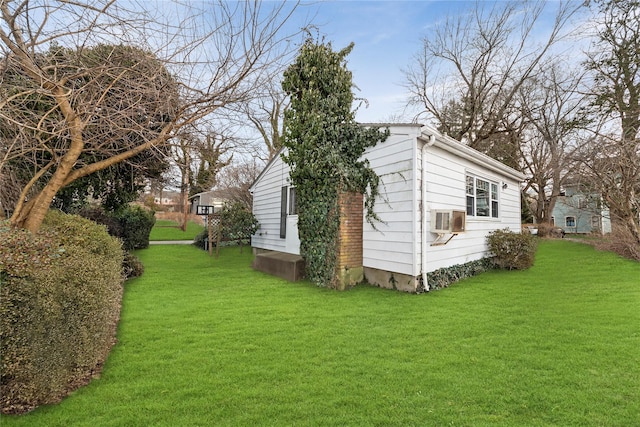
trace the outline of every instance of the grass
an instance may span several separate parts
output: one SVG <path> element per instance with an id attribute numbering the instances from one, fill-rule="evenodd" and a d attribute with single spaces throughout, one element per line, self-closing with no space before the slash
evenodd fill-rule
<path id="1" fill-rule="evenodd" d="M 184 233 L 180 228 L 179 224 L 170 220 L 157 220 L 150 234 L 150 241 L 165 241 L 188 240 L 193 240 L 197 234 L 204 230 L 203 226 L 190 220 L 187 224 L 187 229 Z"/>
<path id="2" fill-rule="evenodd" d="M 534 268 L 521 272 L 492 271 L 431 294 L 415 295 L 363 286 L 342 293 L 315 287 L 306 282 L 290 283 L 250 270 L 250 250 L 240 255 L 237 248 L 224 248 L 218 260 L 191 246 L 153 246 L 137 253 L 147 266 L 143 277 L 127 283 L 117 343 L 100 377 L 56 406 L 44 407 L 24 416 L 2 417 L 2 427 L 19 426 L 391 426 L 429 425 L 484 426 L 634 426 L 640 419 L 640 264 L 577 243 L 562 241 L 542 241 Z"/>

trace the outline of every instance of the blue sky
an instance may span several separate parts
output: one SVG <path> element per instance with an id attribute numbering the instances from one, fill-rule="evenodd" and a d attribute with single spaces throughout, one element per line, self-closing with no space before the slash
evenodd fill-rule
<path id="1" fill-rule="evenodd" d="M 410 65 L 412 58 L 420 48 L 421 40 L 436 24 L 447 16 L 468 13 L 474 8 L 475 1 L 387 1 L 363 0 L 335 1 L 307 1 L 300 7 L 294 20 L 303 21 L 310 18 L 336 50 L 345 47 L 352 41 L 356 44 L 348 59 L 348 67 L 353 73 L 353 80 L 360 90 L 355 91 L 356 96 L 363 97 L 369 101 L 369 108 L 360 108 L 356 117 L 359 122 L 377 122 L 386 121 L 392 116 L 401 116 L 406 122 L 412 119 L 417 111 L 405 110 L 407 98 L 406 91 L 402 86 L 404 78 L 401 69 L 405 69 Z M 540 28 L 548 25 L 559 2 L 551 0 L 548 5 L 549 12 L 547 21 L 540 22 Z"/>
<path id="2" fill-rule="evenodd" d="M 434 22 L 443 18 L 448 12 L 455 13 L 473 4 L 468 2 L 416 1 L 373 1 L 333 1 L 319 2 L 301 9 L 314 15 L 313 21 L 319 28 L 320 34 L 325 35 L 327 41 L 331 41 L 335 50 L 345 47 L 351 42 L 355 43 L 354 49 L 348 57 L 348 67 L 352 71 L 354 84 L 361 90 L 355 90 L 356 96 L 366 98 L 370 104 L 368 108 L 360 107 L 356 120 L 363 122 L 376 122 L 389 120 L 390 116 L 402 114 L 406 103 L 405 89 L 401 85 L 403 81 L 401 69 L 407 67 L 420 46 L 422 38 Z M 406 112 L 406 119 L 411 119 L 412 113 Z"/>

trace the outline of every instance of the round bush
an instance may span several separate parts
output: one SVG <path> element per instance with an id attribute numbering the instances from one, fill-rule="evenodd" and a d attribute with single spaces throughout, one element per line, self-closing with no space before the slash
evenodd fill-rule
<path id="1" fill-rule="evenodd" d="M 71 391 L 86 383 L 99 372 L 115 340 L 115 334 L 120 312 L 123 279 L 122 270 L 123 254 L 120 241 L 108 235 L 104 227 L 77 216 L 52 211 L 48 215 L 40 231 L 36 235 L 4 225 L 0 226 L 0 289 L 0 350 L 1 358 L 0 389 L 0 411 L 4 413 L 23 413 L 40 405 L 55 403 Z"/>
<path id="2" fill-rule="evenodd" d="M 121 237 L 123 242 L 123 246 L 125 250 L 143 249 L 149 247 L 149 235 L 156 221 L 154 212 L 145 209 L 138 206 L 128 206 L 117 212 L 116 216 L 122 228 L 122 233 Z"/>
<path id="3" fill-rule="evenodd" d="M 487 242 L 490 250 L 493 255 L 493 262 L 499 268 L 511 270 L 513 269 L 522 270 L 530 268 L 533 265 L 537 248 L 537 238 L 529 233 L 516 233 L 506 230 L 496 230 L 490 233 L 487 237 Z"/>

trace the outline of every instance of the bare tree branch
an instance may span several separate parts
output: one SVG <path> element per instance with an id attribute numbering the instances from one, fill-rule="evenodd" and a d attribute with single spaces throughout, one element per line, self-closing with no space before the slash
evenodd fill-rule
<path id="1" fill-rule="evenodd" d="M 126 160 L 146 150 L 160 148 L 178 136 L 183 128 L 207 121 L 218 111 L 247 101 L 268 75 L 271 64 L 291 51 L 283 26 L 297 7 L 297 3 L 227 2 L 203 3 L 201 10 L 192 4 L 168 3 L 161 11 L 146 3 L 120 3 L 113 0 L 64 1 L 52 3 L 44 0 L 0 1 L 0 62 L 0 159 L 0 174 L 13 175 L 13 170 L 27 166 L 34 173 L 24 177 L 25 183 L 37 176 L 31 191 L 11 203 L 15 206 L 12 221 L 14 225 L 37 230 L 52 200 L 61 188 L 79 178 Z M 38 171 L 49 162 L 54 162 L 44 174 Z"/>

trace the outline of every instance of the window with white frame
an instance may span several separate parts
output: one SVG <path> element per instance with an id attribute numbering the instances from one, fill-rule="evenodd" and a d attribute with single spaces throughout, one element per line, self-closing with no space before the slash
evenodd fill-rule
<path id="1" fill-rule="evenodd" d="M 482 179 L 471 175 L 466 175 L 466 194 L 467 216 L 499 218 L 498 183 Z"/>
<path id="2" fill-rule="evenodd" d="M 573 216 L 567 216 L 565 219 L 565 226 L 568 227 L 575 227 L 576 225 L 576 218 Z"/>

